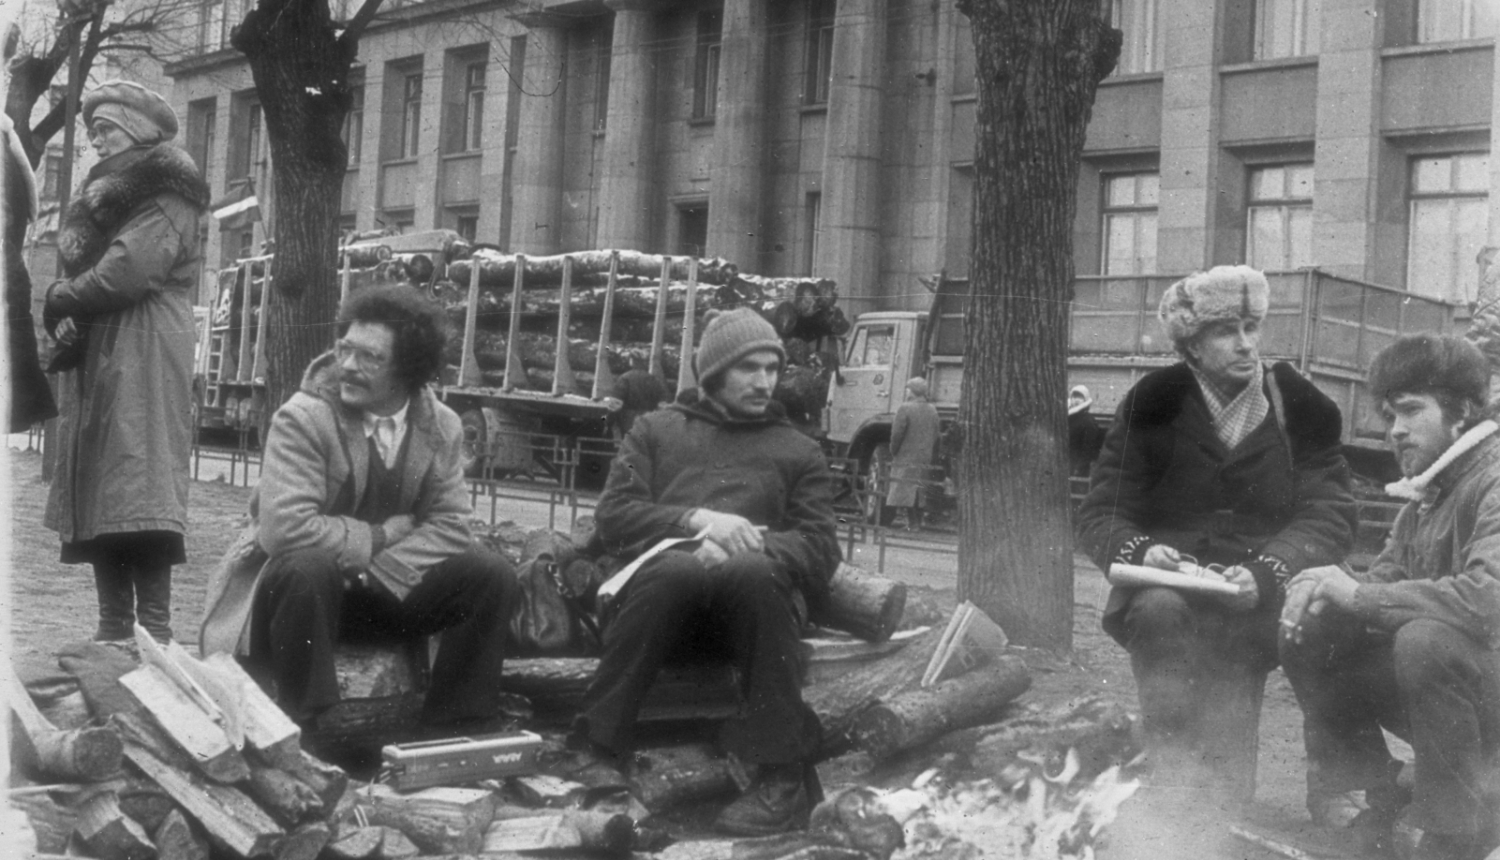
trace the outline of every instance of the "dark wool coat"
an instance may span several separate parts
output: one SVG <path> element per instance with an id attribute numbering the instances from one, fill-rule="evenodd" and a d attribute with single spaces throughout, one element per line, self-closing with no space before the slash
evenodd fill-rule
<path id="1" fill-rule="evenodd" d="M 816 613 L 840 558 L 832 500 L 833 481 L 819 446 L 776 414 L 754 420 L 730 418 L 702 402 L 692 405 L 676 404 L 640 417 L 622 443 L 596 510 L 597 529 L 607 551 L 619 557 L 634 557 L 662 538 L 686 536 L 679 523 L 689 510 L 697 507 L 737 514 L 767 528 L 764 553 L 784 567 Z"/>
<path id="2" fill-rule="evenodd" d="M 1265 375 L 1271 414 L 1231 453 L 1217 435 L 1201 390 L 1188 365 L 1181 363 L 1148 374 L 1124 398 L 1091 476 L 1090 490 L 1078 513 L 1079 542 L 1102 570 L 1106 570 L 1126 543 L 1142 535 L 1194 557 L 1202 564 L 1234 565 L 1264 554 L 1283 560 L 1293 573 L 1308 567 L 1341 562 L 1352 545 L 1356 521 L 1347 465 L 1338 446 L 1342 420 L 1337 406 L 1286 363 L 1275 363 Z M 1105 609 L 1105 628 L 1113 634 L 1130 593 L 1114 588 Z M 1275 599 L 1275 580 L 1257 576 L 1262 606 Z"/>
<path id="3" fill-rule="evenodd" d="M 69 318 L 88 323 L 87 349 L 81 368 L 60 378 L 57 470 L 49 494 L 44 522 L 70 544 L 107 534 L 147 531 L 185 532 L 192 430 L 192 384 L 195 332 L 192 299 L 200 271 L 199 223 L 209 192 L 190 156 L 172 145 L 161 144 L 127 150 L 96 164 L 62 219 L 57 239 L 67 277 L 49 286 L 43 317 L 53 321 Z"/>

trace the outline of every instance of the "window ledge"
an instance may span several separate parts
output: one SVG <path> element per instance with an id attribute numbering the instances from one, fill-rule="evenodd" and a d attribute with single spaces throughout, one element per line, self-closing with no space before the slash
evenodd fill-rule
<path id="1" fill-rule="evenodd" d="M 1380 51 L 1381 57 L 1388 57 L 1484 50 L 1493 48 L 1495 40 L 1492 36 L 1484 38 L 1415 44 L 1384 48 Z"/>
<path id="2" fill-rule="evenodd" d="M 414 165 L 418 163 L 418 158 L 413 157 L 409 158 L 393 159 L 382 162 L 382 167 L 392 167 L 410 165 Z"/>
<path id="3" fill-rule="evenodd" d="M 707 116 L 695 117 L 688 118 L 688 126 L 701 127 L 714 126 L 716 117 L 712 115 Z"/>
<path id="4" fill-rule="evenodd" d="M 977 102 L 977 91 L 954 95 L 950 101 L 954 104 L 960 104 Z"/>
<path id="5" fill-rule="evenodd" d="M 1138 73 L 1114 73 L 1100 82 L 1099 87 L 1126 85 L 1151 81 L 1161 81 L 1164 75 L 1163 71 L 1151 71 Z"/>
<path id="6" fill-rule="evenodd" d="M 1224 65 L 1220 67 L 1220 73 L 1227 74 L 1246 73 L 1281 68 L 1291 68 L 1314 67 L 1318 65 L 1318 55 L 1301 55 L 1303 56 L 1272 58 Z"/>
<path id="7" fill-rule="evenodd" d="M 448 161 L 471 159 L 481 158 L 482 150 L 463 150 L 455 152 L 445 153 L 441 156 L 443 160 Z"/>
<path id="8" fill-rule="evenodd" d="M 828 101 L 816 103 L 805 103 L 800 106 L 800 112 L 802 115 L 825 114 L 828 112 Z"/>

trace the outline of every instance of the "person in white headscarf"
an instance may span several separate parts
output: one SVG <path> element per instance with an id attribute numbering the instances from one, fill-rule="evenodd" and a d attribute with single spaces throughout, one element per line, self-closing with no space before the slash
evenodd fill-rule
<path id="1" fill-rule="evenodd" d="M 896 523 L 910 529 L 922 527 L 922 510 L 925 491 L 934 483 L 933 462 L 941 431 L 941 422 L 936 408 L 928 399 L 929 386 L 925 378 L 915 377 L 906 382 L 906 399 L 898 409 L 893 422 L 890 441 L 891 461 L 890 485 L 885 503 L 898 509 L 905 516 L 898 516 Z"/>
<path id="2" fill-rule="evenodd" d="M 1104 432 L 1090 410 L 1093 402 L 1089 389 L 1083 385 L 1074 385 L 1069 393 L 1068 410 L 1069 454 L 1072 475 L 1086 478 L 1101 449 L 1104 441 Z"/>

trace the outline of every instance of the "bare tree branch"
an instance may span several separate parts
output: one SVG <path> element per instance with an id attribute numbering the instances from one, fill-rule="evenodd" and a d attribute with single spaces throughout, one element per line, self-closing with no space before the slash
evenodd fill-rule
<path id="1" fill-rule="evenodd" d="M 339 36 L 339 41 L 342 46 L 351 51 L 367 27 L 376 16 L 382 4 L 382 0 L 365 0 L 357 12 L 347 23 L 343 33 Z"/>

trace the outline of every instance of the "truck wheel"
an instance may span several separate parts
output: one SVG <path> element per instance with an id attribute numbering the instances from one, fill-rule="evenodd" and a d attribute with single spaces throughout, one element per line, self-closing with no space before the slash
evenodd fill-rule
<path id="1" fill-rule="evenodd" d="M 863 488 L 863 504 L 866 521 L 874 525 L 889 526 L 894 519 L 895 510 L 886 504 L 891 458 L 889 443 L 882 441 L 875 445 L 866 457 L 861 460 L 861 473 Z"/>
<path id="2" fill-rule="evenodd" d="M 484 458 L 487 447 L 488 433 L 486 417 L 482 408 L 476 406 L 465 409 L 460 413 L 463 431 L 463 436 L 461 460 L 465 476 L 480 477 L 484 467 Z"/>

